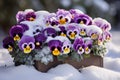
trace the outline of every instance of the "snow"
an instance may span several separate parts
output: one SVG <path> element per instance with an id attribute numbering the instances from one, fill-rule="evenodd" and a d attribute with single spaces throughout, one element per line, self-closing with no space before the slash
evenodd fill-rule
<path id="1" fill-rule="evenodd" d="M 84 79 L 82 80 L 120 80 L 120 73 L 109 70 L 106 69 L 93 66 L 89 66 L 91 67 L 84 68 L 82 71 L 82 74 Z"/>
<path id="2" fill-rule="evenodd" d="M 116 32 L 112 31 L 113 39 L 113 40 L 108 46 L 109 52 L 104 58 L 104 67 L 102 68 L 95 66 L 91 66 L 83 68 L 82 67 L 79 71 L 73 67 L 71 65 L 67 64 L 58 65 L 57 67 L 50 69 L 47 73 L 43 73 L 38 71 L 33 67 L 31 66 L 27 66 L 23 65 L 15 67 L 12 60 L 13 60 L 6 49 L 0 49 L 0 80 L 120 80 L 120 50 L 120 45 L 119 40 L 120 42 L 120 37 L 118 37 L 120 32 Z"/>

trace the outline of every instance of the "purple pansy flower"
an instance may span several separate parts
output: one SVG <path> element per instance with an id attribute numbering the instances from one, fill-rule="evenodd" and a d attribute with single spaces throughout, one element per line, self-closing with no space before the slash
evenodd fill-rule
<path id="1" fill-rule="evenodd" d="M 69 11 L 72 15 L 73 19 L 76 15 L 84 14 L 81 10 L 77 9 L 70 9 Z"/>
<path id="2" fill-rule="evenodd" d="M 92 37 L 90 38 L 94 40 L 98 39 L 98 37 L 102 34 L 102 30 L 98 27 L 94 25 L 90 25 L 87 30 L 87 36 Z"/>
<path id="3" fill-rule="evenodd" d="M 19 23 L 21 24 L 16 24 L 22 27 L 24 32 L 28 30 L 29 30 L 29 28 L 27 24 L 25 24 Z"/>
<path id="4" fill-rule="evenodd" d="M 64 41 L 62 46 L 62 50 L 63 54 L 67 54 L 70 53 L 71 45 L 72 44 L 68 41 Z"/>
<path id="5" fill-rule="evenodd" d="M 104 19 L 100 18 L 95 18 L 93 21 L 95 25 L 96 25 L 102 29 L 104 31 L 109 31 L 111 28 L 111 26 L 109 22 Z"/>
<path id="6" fill-rule="evenodd" d="M 80 24 L 91 25 L 92 23 L 92 18 L 85 14 L 81 14 L 74 17 L 74 22 Z"/>
<path id="7" fill-rule="evenodd" d="M 80 53 L 80 55 L 84 53 L 85 43 L 84 45 L 84 41 L 81 37 L 77 37 L 79 38 L 76 38 L 73 44 L 73 46 L 74 50 L 78 52 L 79 55 Z"/>
<path id="8" fill-rule="evenodd" d="M 35 41 L 34 37 L 29 37 L 31 36 L 24 35 L 21 39 L 18 44 L 19 48 L 24 51 L 24 53 L 28 54 L 29 53 L 35 48 L 35 44 L 34 46 Z"/>
<path id="9" fill-rule="evenodd" d="M 79 23 L 79 32 L 80 36 L 86 36 L 87 34 L 87 26 L 85 25 L 80 25 Z"/>
<path id="10" fill-rule="evenodd" d="M 52 54 L 56 56 L 60 55 L 60 53 L 62 49 L 62 42 L 59 40 L 52 40 L 48 42 L 48 47 L 49 45 L 51 52 L 52 50 Z"/>
<path id="11" fill-rule="evenodd" d="M 59 26 L 60 29 L 59 34 L 61 36 L 67 37 L 66 36 L 66 31 L 67 33 L 65 26 Z"/>
<path id="12" fill-rule="evenodd" d="M 47 28 L 43 30 L 43 34 L 48 37 L 48 36 L 55 37 L 56 37 L 57 34 L 55 29 L 51 28 Z"/>
<path id="13" fill-rule="evenodd" d="M 103 33 L 104 39 L 106 41 L 110 41 L 112 36 L 110 33 L 110 32 L 107 31 Z"/>
<path id="14" fill-rule="evenodd" d="M 73 40 L 74 39 L 79 35 L 79 28 L 76 24 L 72 23 L 74 24 L 69 24 L 67 27 L 67 36 L 71 39 Z"/>
<path id="15" fill-rule="evenodd" d="M 41 48 L 42 44 L 46 41 L 47 37 L 43 34 L 39 34 L 34 37 L 35 39 L 35 47 L 36 49 Z"/>
<path id="16" fill-rule="evenodd" d="M 24 31 L 23 27 L 20 25 L 16 25 L 12 26 L 12 27 L 9 32 L 10 36 L 13 37 L 14 41 L 16 41 L 20 40 L 20 39 L 23 35 Z"/>
<path id="17" fill-rule="evenodd" d="M 85 54 L 89 54 L 91 52 L 92 44 L 93 41 L 91 40 L 84 40 L 85 44 L 85 49 L 84 47 Z"/>
<path id="18" fill-rule="evenodd" d="M 58 9 L 58 11 L 56 13 L 57 18 L 60 24 L 64 24 L 69 23 L 71 22 L 72 16 L 69 11 L 67 11 L 63 9 Z"/>
<path id="19" fill-rule="evenodd" d="M 32 9 L 28 9 L 24 11 L 19 11 L 16 15 L 17 22 L 28 21 L 34 21 L 36 19 L 36 15 L 34 11 Z"/>
<path id="20" fill-rule="evenodd" d="M 57 26 L 59 23 L 56 17 L 56 14 L 52 13 L 46 17 L 45 22 L 45 23 L 48 27 L 49 25 L 55 27 L 53 26 Z"/>
<path id="21" fill-rule="evenodd" d="M 72 21 L 70 22 L 74 22 L 74 20 L 73 20 L 75 16 L 82 14 L 85 14 L 83 12 L 77 9 L 70 9 L 69 12 L 71 13 L 72 17 Z"/>
<path id="22" fill-rule="evenodd" d="M 104 40 L 104 35 L 103 34 L 98 37 L 98 43 L 97 41 L 98 45 L 102 45 Z"/>
<path id="23" fill-rule="evenodd" d="M 9 52 L 12 52 L 13 50 L 14 45 L 14 41 L 12 37 L 6 37 L 5 39 L 4 37 L 3 43 L 3 47 L 7 49 L 8 49 Z"/>
<path id="24" fill-rule="evenodd" d="M 34 11 L 30 11 L 32 12 L 28 12 L 25 16 L 25 19 L 28 21 L 34 21 L 36 18 L 35 12 Z"/>
<path id="25" fill-rule="evenodd" d="M 19 11 L 16 15 L 16 19 L 18 23 L 25 20 L 24 11 Z"/>

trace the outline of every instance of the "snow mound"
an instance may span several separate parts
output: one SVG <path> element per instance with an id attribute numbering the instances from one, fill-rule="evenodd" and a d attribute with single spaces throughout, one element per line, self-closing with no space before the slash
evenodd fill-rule
<path id="1" fill-rule="evenodd" d="M 107 57 L 116 58 L 120 58 L 120 46 L 115 44 L 112 42 L 108 44 L 107 47 L 109 51 L 108 54 L 104 55 Z"/>
<path id="2" fill-rule="evenodd" d="M 0 67 L 3 66 L 9 66 L 14 64 L 13 61 L 13 60 L 9 54 L 9 53 L 7 49 L 0 49 Z"/>
<path id="3" fill-rule="evenodd" d="M 28 66 L 23 65 L 16 67 L 12 66 L 6 67 L 0 67 L 0 80 L 120 80 L 120 73 L 109 70 L 102 68 L 94 66 L 87 67 L 82 69 L 81 72 L 81 73 L 73 67 L 71 65 L 67 64 L 63 64 L 58 66 L 57 67 L 50 70 L 46 73 L 38 72 L 40 71 L 35 70 L 35 68 Z"/>
<path id="4" fill-rule="evenodd" d="M 94 66 L 89 66 L 91 67 L 84 68 L 82 71 L 82 75 L 83 79 L 81 80 L 120 80 L 120 73 L 109 70 L 102 68 Z"/>
<path id="5" fill-rule="evenodd" d="M 81 75 L 79 71 L 70 65 L 68 64 L 64 64 L 57 66 L 57 67 L 52 69 L 47 72 L 51 74 L 52 74 L 63 77 L 65 80 L 80 80 L 81 79 Z"/>
<path id="6" fill-rule="evenodd" d="M 105 57 L 104 60 L 104 68 L 105 68 L 119 72 L 120 72 L 120 58 L 115 58 Z"/>

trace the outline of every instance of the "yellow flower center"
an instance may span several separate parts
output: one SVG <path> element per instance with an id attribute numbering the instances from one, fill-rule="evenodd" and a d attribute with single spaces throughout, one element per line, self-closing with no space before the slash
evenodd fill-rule
<path id="1" fill-rule="evenodd" d="M 70 48 L 67 48 L 67 46 L 64 50 L 64 54 L 66 54 L 70 53 Z"/>
<path id="2" fill-rule="evenodd" d="M 14 41 L 19 41 L 20 39 L 19 35 L 17 33 L 15 37 L 14 36 Z"/>
<path id="3" fill-rule="evenodd" d="M 102 41 L 100 40 L 98 40 L 98 45 L 102 45 Z"/>
<path id="4" fill-rule="evenodd" d="M 84 22 L 82 21 L 80 21 L 80 24 L 84 24 Z"/>
<path id="5" fill-rule="evenodd" d="M 29 47 L 31 46 L 26 46 L 28 47 L 24 48 L 24 53 L 28 54 L 29 53 L 33 50 Z"/>
<path id="6" fill-rule="evenodd" d="M 80 35 L 85 36 L 86 34 L 86 33 L 83 29 L 81 32 L 80 30 Z"/>
<path id="7" fill-rule="evenodd" d="M 69 39 L 75 39 L 76 34 L 73 32 L 72 32 L 69 37 L 71 38 Z"/>
<path id="8" fill-rule="evenodd" d="M 87 48 L 86 46 L 85 51 L 88 52 L 89 50 L 88 46 Z"/>
<path id="9" fill-rule="evenodd" d="M 81 48 L 80 46 L 79 51 L 82 51 L 82 47 Z"/>
<path id="10" fill-rule="evenodd" d="M 31 16 L 29 20 L 32 21 L 34 21 L 36 19 L 32 17 Z"/>
<path id="11" fill-rule="evenodd" d="M 108 41 L 110 41 L 110 36 L 107 36 L 106 39 Z"/>
<path id="12" fill-rule="evenodd" d="M 65 24 L 66 22 L 67 21 L 63 18 L 59 20 L 60 25 L 61 24 Z"/>
<path id="13" fill-rule="evenodd" d="M 94 33 L 93 33 L 91 37 L 93 39 L 97 39 L 98 37 L 98 35 Z"/>
<path id="14" fill-rule="evenodd" d="M 14 51 L 13 50 L 12 46 L 8 45 L 8 51 L 10 52 Z"/>
<path id="15" fill-rule="evenodd" d="M 62 36 L 66 37 L 66 33 L 65 35 L 63 32 L 59 35 Z"/>
<path id="16" fill-rule="evenodd" d="M 38 42 L 36 42 L 36 45 L 39 46 L 41 44 Z"/>
<path id="17" fill-rule="evenodd" d="M 57 56 L 61 53 L 60 52 L 56 47 L 52 52 L 53 55 Z"/>

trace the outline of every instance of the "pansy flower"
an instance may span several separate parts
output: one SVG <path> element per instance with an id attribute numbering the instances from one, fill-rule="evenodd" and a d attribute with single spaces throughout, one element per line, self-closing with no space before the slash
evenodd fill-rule
<path id="1" fill-rule="evenodd" d="M 12 37 L 6 37 L 3 41 L 3 47 L 7 49 L 8 49 L 9 52 L 12 52 L 13 50 L 14 45 L 14 41 Z"/>
<path id="2" fill-rule="evenodd" d="M 34 11 L 35 10 L 29 9 L 28 9 L 24 11 L 19 11 L 16 15 L 17 22 L 28 21 L 34 21 L 36 19 L 36 15 Z"/>
<path id="3" fill-rule="evenodd" d="M 79 26 L 78 28 L 77 24 L 72 23 L 68 25 L 67 26 L 67 35 L 70 39 L 74 40 L 79 34 Z"/>
<path id="4" fill-rule="evenodd" d="M 18 11 L 18 13 L 16 15 L 16 19 L 18 23 L 25 20 L 24 11 Z"/>
<path id="5" fill-rule="evenodd" d="M 66 32 L 67 32 L 65 27 L 63 26 L 59 26 L 60 30 L 59 32 L 59 36 L 63 36 L 66 37 Z"/>
<path id="6" fill-rule="evenodd" d="M 48 42 L 48 45 L 53 55 L 57 56 L 60 55 L 60 54 L 62 50 L 62 42 L 59 40 L 52 40 Z"/>
<path id="7" fill-rule="evenodd" d="M 105 32 L 103 33 L 105 41 L 110 41 L 112 36 L 110 33 L 111 32 L 106 31 L 108 32 Z"/>
<path id="8" fill-rule="evenodd" d="M 70 9 L 69 12 L 71 13 L 72 17 L 72 21 L 70 22 L 74 22 L 74 17 L 81 14 L 85 14 L 80 10 L 76 9 Z"/>
<path id="9" fill-rule="evenodd" d="M 92 44 L 93 41 L 91 39 L 87 39 L 85 40 L 84 38 L 85 48 L 84 47 L 85 54 L 89 54 L 91 52 Z"/>
<path id="10" fill-rule="evenodd" d="M 85 43 L 84 45 L 84 40 L 80 37 L 79 37 L 75 39 L 73 45 L 74 50 L 78 52 L 79 55 L 80 53 L 80 55 L 84 53 Z"/>
<path id="11" fill-rule="evenodd" d="M 45 22 L 46 26 L 50 26 L 49 25 L 54 27 L 58 25 L 59 23 L 56 17 L 56 14 L 52 13 L 46 17 Z"/>
<path id="12" fill-rule="evenodd" d="M 56 30 L 53 28 L 47 28 L 43 30 L 43 35 L 44 33 L 46 37 L 47 36 L 48 38 L 48 36 L 55 37 L 57 36 Z"/>
<path id="13" fill-rule="evenodd" d="M 70 53 L 71 45 L 72 44 L 68 41 L 64 41 L 62 46 L 62 50 L 63 54 L 67 54 Z"/>
<path id="14" fill-rule="evenodd" d="M 28 12 L 25 17 L 26 20 L 29 21 L 34 21 L 36 18 L 35 12 L 33 11 L 29 12 Z"/>
<path id="15" fill-rule="evenodd" d="M 92 18 L 85 14 L 81 14 L 74 17 L 74 22 L 80 24 L 91 25 L 92 23 Z"/>
<path id="16" fill-rule="evenodd" d="M 109 31 L 111 28 L 111 26 L 109 22 L 104 19 L 100 18 L 95 18 L 93 21 L 93 23 L 99 27 L 104 31 L 102 32 L 106 31 Z"/>
<path id="17" fill-rule="evenodd" d="M 12 26 L 12 27 L 9 32 L 10 36 L 13 37 L 14 41 L 19 41 L 23 35 L 24 31 L 23 27 L 20 25 L 16 25 Z"/>
<path id="18" fill-rule="evenodd" d="M 21 50 L 24 50 L 22 51 L 26 54 L 29 54 L 35 47 L 34 42 L 35 44 L 35 40 L 34 37 L 29 37 L 31 36 L 24 35 L 19 42 L 18 45 Z"/>
<path id="19" fill-rule="evenodd" d="M 97 42 L 98 45 L 102 45 L 104 40 L 104 35 L 103 34 L 99 36 Z"/>
<path id="20" fill-rule="evenodd" d="M 35 36 L 34 35 L 35 41 L 35 47 L 36 49 L 41 48 L 42 44 L 46 41 L 47 37 L 43 34 L 39 34 Z"/>
<path id="21" fill-rule="evenodd" d="M 56 13 L 57 18 L 60 24 L 64 24 L 69 23 L 71 22 L 72 16 L 69 11 L 67 11 L 63 9 L 58 9 L 58 11 Z"/>
<path id="22" fill-rule="evenodd" d="M 85 25 L 79 25 L 79 32 L 80 36 L 86 36 L 87 34 L 87 26 Z"/>
<path id="23" fill-rule="evenodd" d="M 102 34 L 102 30 L 98 27 L 94 25 L 90 25 L 87 30 L 87 34 L 90 38 L 91 36 L 91 39 L 95 40 L 99 38 L 98 37 Z"/>

